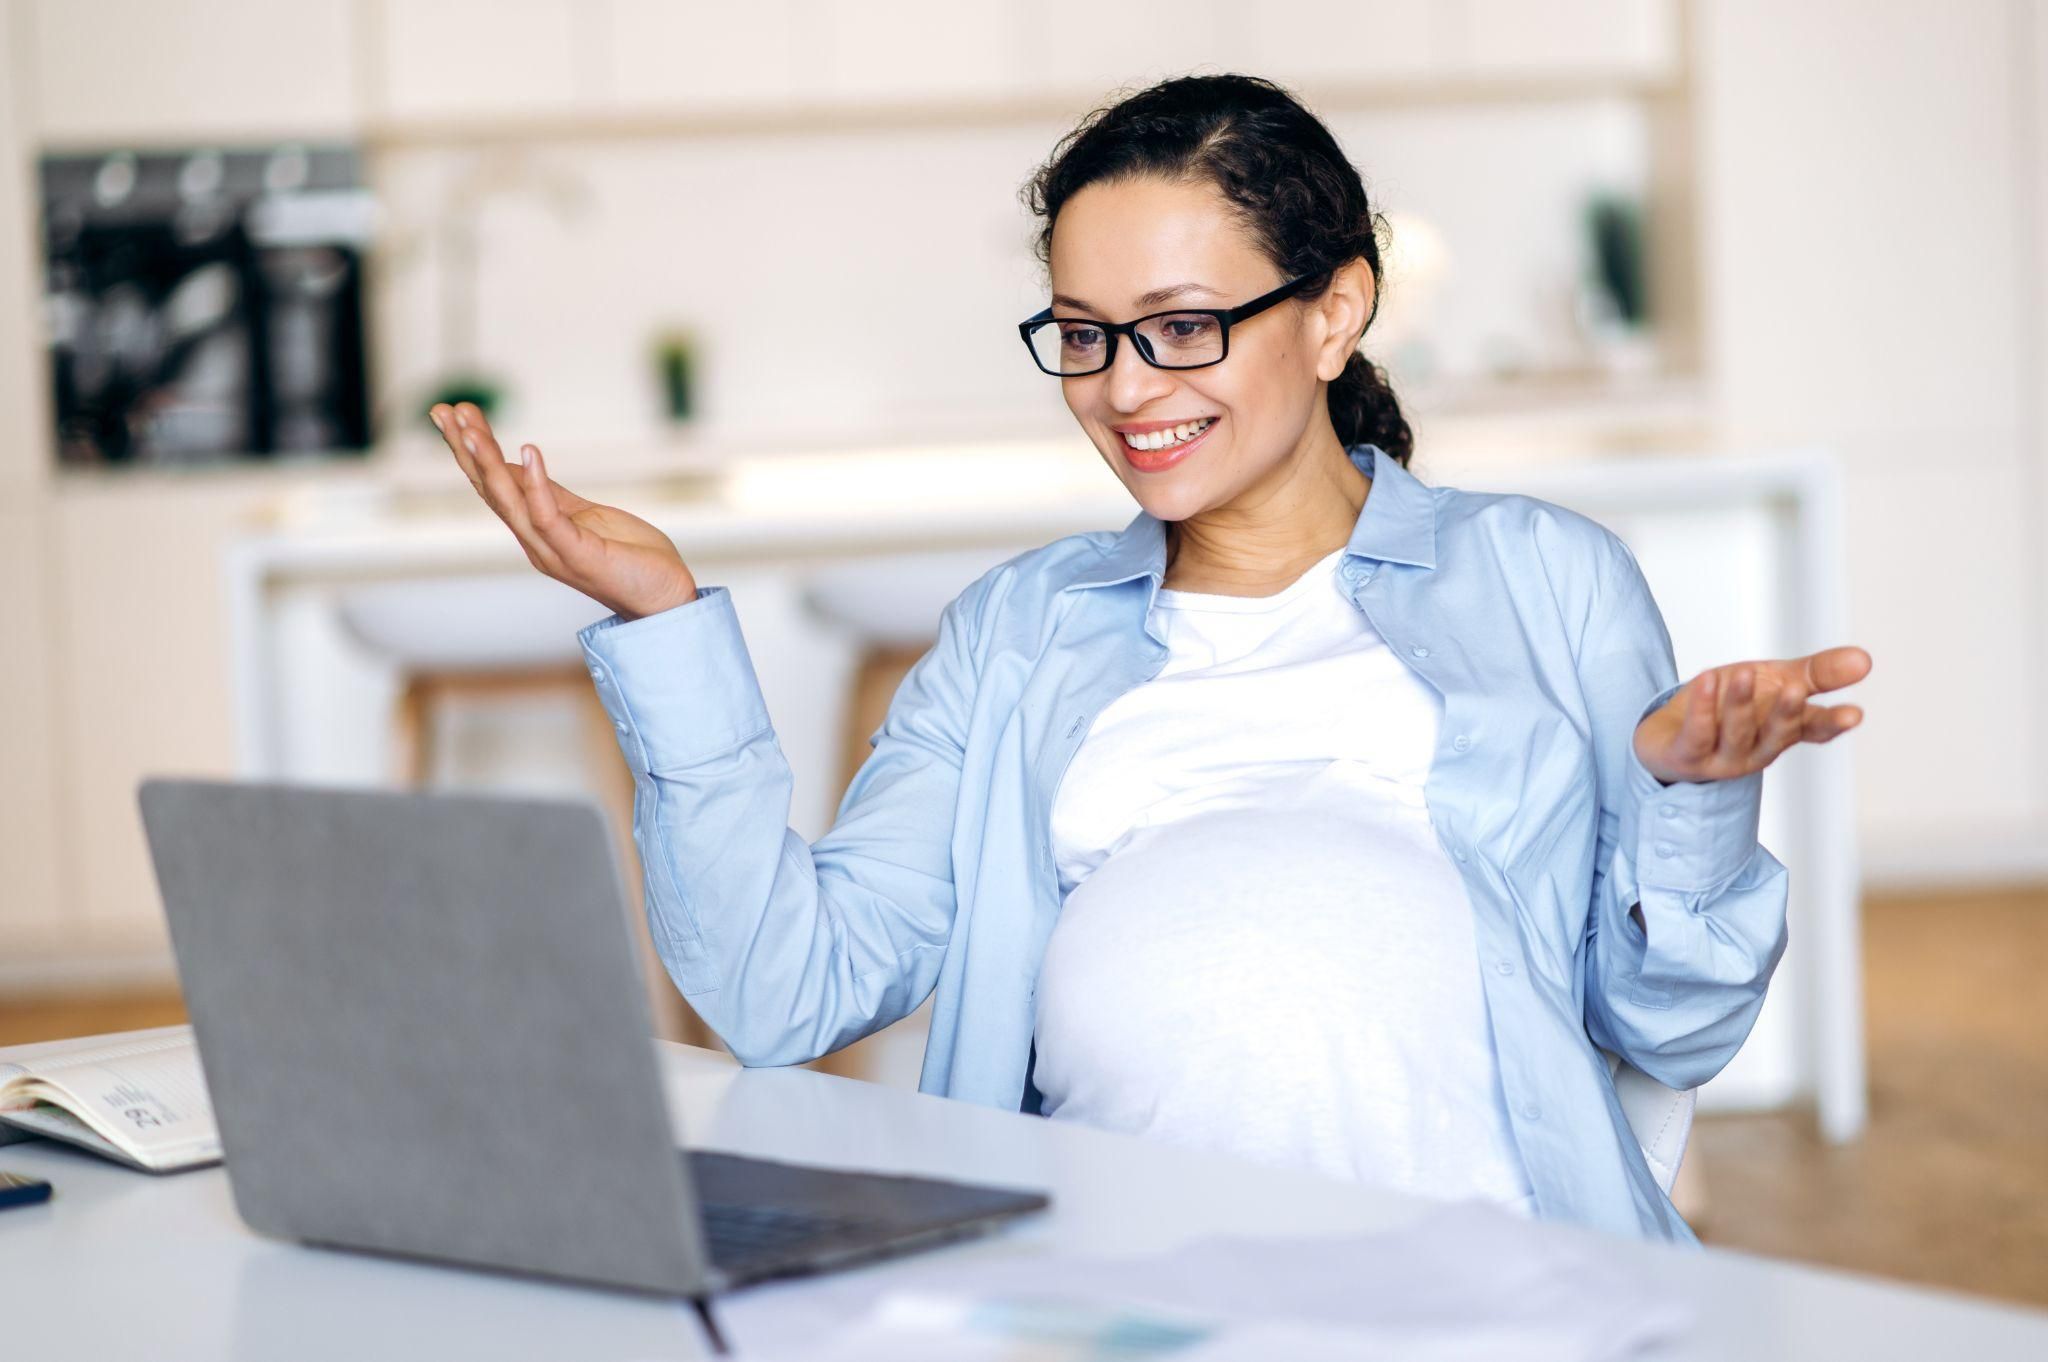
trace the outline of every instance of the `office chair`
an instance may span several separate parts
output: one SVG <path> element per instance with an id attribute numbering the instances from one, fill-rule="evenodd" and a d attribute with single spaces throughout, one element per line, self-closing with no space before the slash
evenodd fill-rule
<path id="1" fill-rule="evenodd" d="M 1687 1145 L 1696 1108 L 1697 1090 L 1674 1090 L 1603 1049 L 1622 1109 L 1658 1183 L 1667 1195 L 1672 1192 Z"/>

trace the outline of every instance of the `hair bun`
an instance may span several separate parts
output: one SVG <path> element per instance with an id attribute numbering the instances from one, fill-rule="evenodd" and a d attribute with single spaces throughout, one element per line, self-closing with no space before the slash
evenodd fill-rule
<path id="1" fill-rule="evenodd" d="M 1405 467 L 1413 450 L 1413 434 L 1382 369 L 1373 363 L 1360 351 L 1353 351 L 1340 375 L 1330 383 L 1328 393 L 1332 422 L 1346 447 L 1362 442 L 1373 444 Z"/>

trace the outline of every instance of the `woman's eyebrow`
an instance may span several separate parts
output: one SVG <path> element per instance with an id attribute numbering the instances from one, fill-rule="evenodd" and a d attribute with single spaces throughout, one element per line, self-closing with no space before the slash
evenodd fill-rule
<path id="1" fill-rule="evenodd" d="M 1135 299 L 1135 305 L 1142 309 L 1191 293 L 1212 294 L 1216 291 L 1199 282 L 1185 282 L 1147 292 Z M 1053 304 L 1090 312 L 1094 311 L 1092 305 L 1073 297 L 1055 293 L 1051 300 Z"/>

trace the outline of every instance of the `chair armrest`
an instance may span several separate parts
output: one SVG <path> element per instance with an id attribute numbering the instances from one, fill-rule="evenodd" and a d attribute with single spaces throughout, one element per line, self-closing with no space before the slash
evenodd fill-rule
<path id="1" fill-rule="evenodd" d="M 1602 1048 L 1621 1107 L 1663 1192 L 1670 1193 L 1688 1143 L 1697 1101 L 1697 1089 L 1678 1090 L 1667 1086 Z"/>

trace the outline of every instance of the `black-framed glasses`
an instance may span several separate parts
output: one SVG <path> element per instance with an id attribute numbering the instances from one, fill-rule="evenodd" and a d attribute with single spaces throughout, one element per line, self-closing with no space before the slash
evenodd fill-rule
<path id="1" fill-rule="evenodd" d="M 1080 318 L 1053 318 L 1050 306 L 1019 325 L 1019 333 L 1041 371 L 1063 378 L 1105 371 L 1114 361 L 1118 336 L 1129 335 L 1142 359 L 1155 367 L 1174 370 L 1207 367 L 1227 358 L 1230 329 L 1298 292 L 1318 272 L 1311 271 L 1233 309 L 1187 308 L 1157 313 L 1122 323 Z"/>

